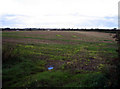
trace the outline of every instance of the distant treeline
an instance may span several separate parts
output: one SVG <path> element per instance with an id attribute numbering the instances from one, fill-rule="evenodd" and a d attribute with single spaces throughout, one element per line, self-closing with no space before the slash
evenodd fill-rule
<path id="1" fill-rule="evenodd" d="M 59 28 L 61 29 L 57 28 L 2 28 L 2 31 L 118 31 L 118 29 L 117 28 L 109 29 L 98 29 L 100 28 L 92 29 L 93 28 L 89 29 L 76 29 L 66 28 L 68 29 L 64 28 Z"/>

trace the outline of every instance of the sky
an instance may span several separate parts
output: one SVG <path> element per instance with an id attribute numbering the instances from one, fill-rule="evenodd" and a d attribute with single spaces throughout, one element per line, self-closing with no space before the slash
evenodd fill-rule
<path id="1" fill-rule="evenodd" d="M 119 0 L 0 0 L 0 27 L 4 28 L 8 27 L 13 28 L 117 28 L 118 26 L 118 4 Z"/>

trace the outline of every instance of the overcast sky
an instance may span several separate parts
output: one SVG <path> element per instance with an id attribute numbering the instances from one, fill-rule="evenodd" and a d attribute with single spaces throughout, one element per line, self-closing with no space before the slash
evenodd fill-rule
<path id="1" fill-rule="evenodd" d="M 0 27 L 27 28 L 31 28 L 29 27 L 36 28 L 112 28 L 116 27 L 117 29 L 118 21 L 118 1 L 120 0 L 0 0 Z"/>

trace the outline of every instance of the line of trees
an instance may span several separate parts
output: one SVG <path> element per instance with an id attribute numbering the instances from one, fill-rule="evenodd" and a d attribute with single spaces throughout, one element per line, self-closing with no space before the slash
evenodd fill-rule
<path id="1" fill-rule="evenodd" d="M 110 29 L 101 29 L 97 28 L 93 29 L 94 28 L 89 29 L 83 28 L 85 29 L 80 29 L 76 28 L 78 29 L 68 28 L 23 28 L 25 29 L 21 28 L 2 28 L 2 31 L 37 31 L 35 30 L 42 31 L 117 31 L 117 29 L 116 28 Z"/>

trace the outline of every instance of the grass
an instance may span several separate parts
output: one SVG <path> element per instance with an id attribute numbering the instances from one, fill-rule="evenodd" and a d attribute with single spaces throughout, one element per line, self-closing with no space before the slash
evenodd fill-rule
<path id="1" fill-rule="evenodd" d="M 72 75 L 67 72 L 55 71 L 49 72 L 51 71 L 46 71 L 48 72 L 44 72 L 36 74 L 35 74 L 31 76 L 26 77 L 27 79 L 26 83 L 23 82 L 24 80 L 14 85 L 15 86 L 19 86 L 23 85 L 21 86 L 25 87 L 49 87 L 47 86 L 51 87 L 55 87 L 53 86 L 60 87 L 103 87 L 104 83 L 105 85 L 106 78 L 100 73 L 96 73 L 80 74 Z M 102 82 L 103 81 L 105 82 Z"/>
<path id="2" fill-rule="evenodd" d="M 71 37 L 75 38 L 78 37 L 74 35 Z"/>
<path id="3" fill-rule="evenodd" d="M 101 70 L 105 67 L 106 63 L 105 64 L 105 60 L 109 60 L 113 58 L 117 57 L 116 48 L 116 44 L 114 43 L 109 43 L 89 42 L 83 42 L 80 44 L 42 44 L 36 43 L 31 44 L 27 43 L 28 44 L 20 43 L 16 43 L 14 44 L 9 42 L 5 42 L 4 41 L 2 50 L 3 52 L 3 87 L 9 86 L 10 87 L 60 87 L 102 87 L 106 87 L 108 82 L 107 78 Z M 48 66 L 50 66 L 51 65 L 54 67 L 53 70 L 48 71 Z M 15 35 L 8 35 L 13 39 L 14 39 Z M 9 34 L 9 32 L 5 33 L 3 33 L 3 36 L 8 37 L 4 34 Z M 58 34 L 56 34 L 56 36 L 60 37 L 63 35 L 58 36 Z M 28 36 L 31 40 L 33 37 Z M 67 39 L 70 43 L 72 41 Z M 24 39 L 23 35 L 18 37 L 23 37 Z M 33 38 L 38 38 L 39 40 L 38 36 Z M 59 41 L 59 39 L 55 38 L 55 39 Z M 66 39 L 60 39 L 62 40 L 66 40 Z"/>

